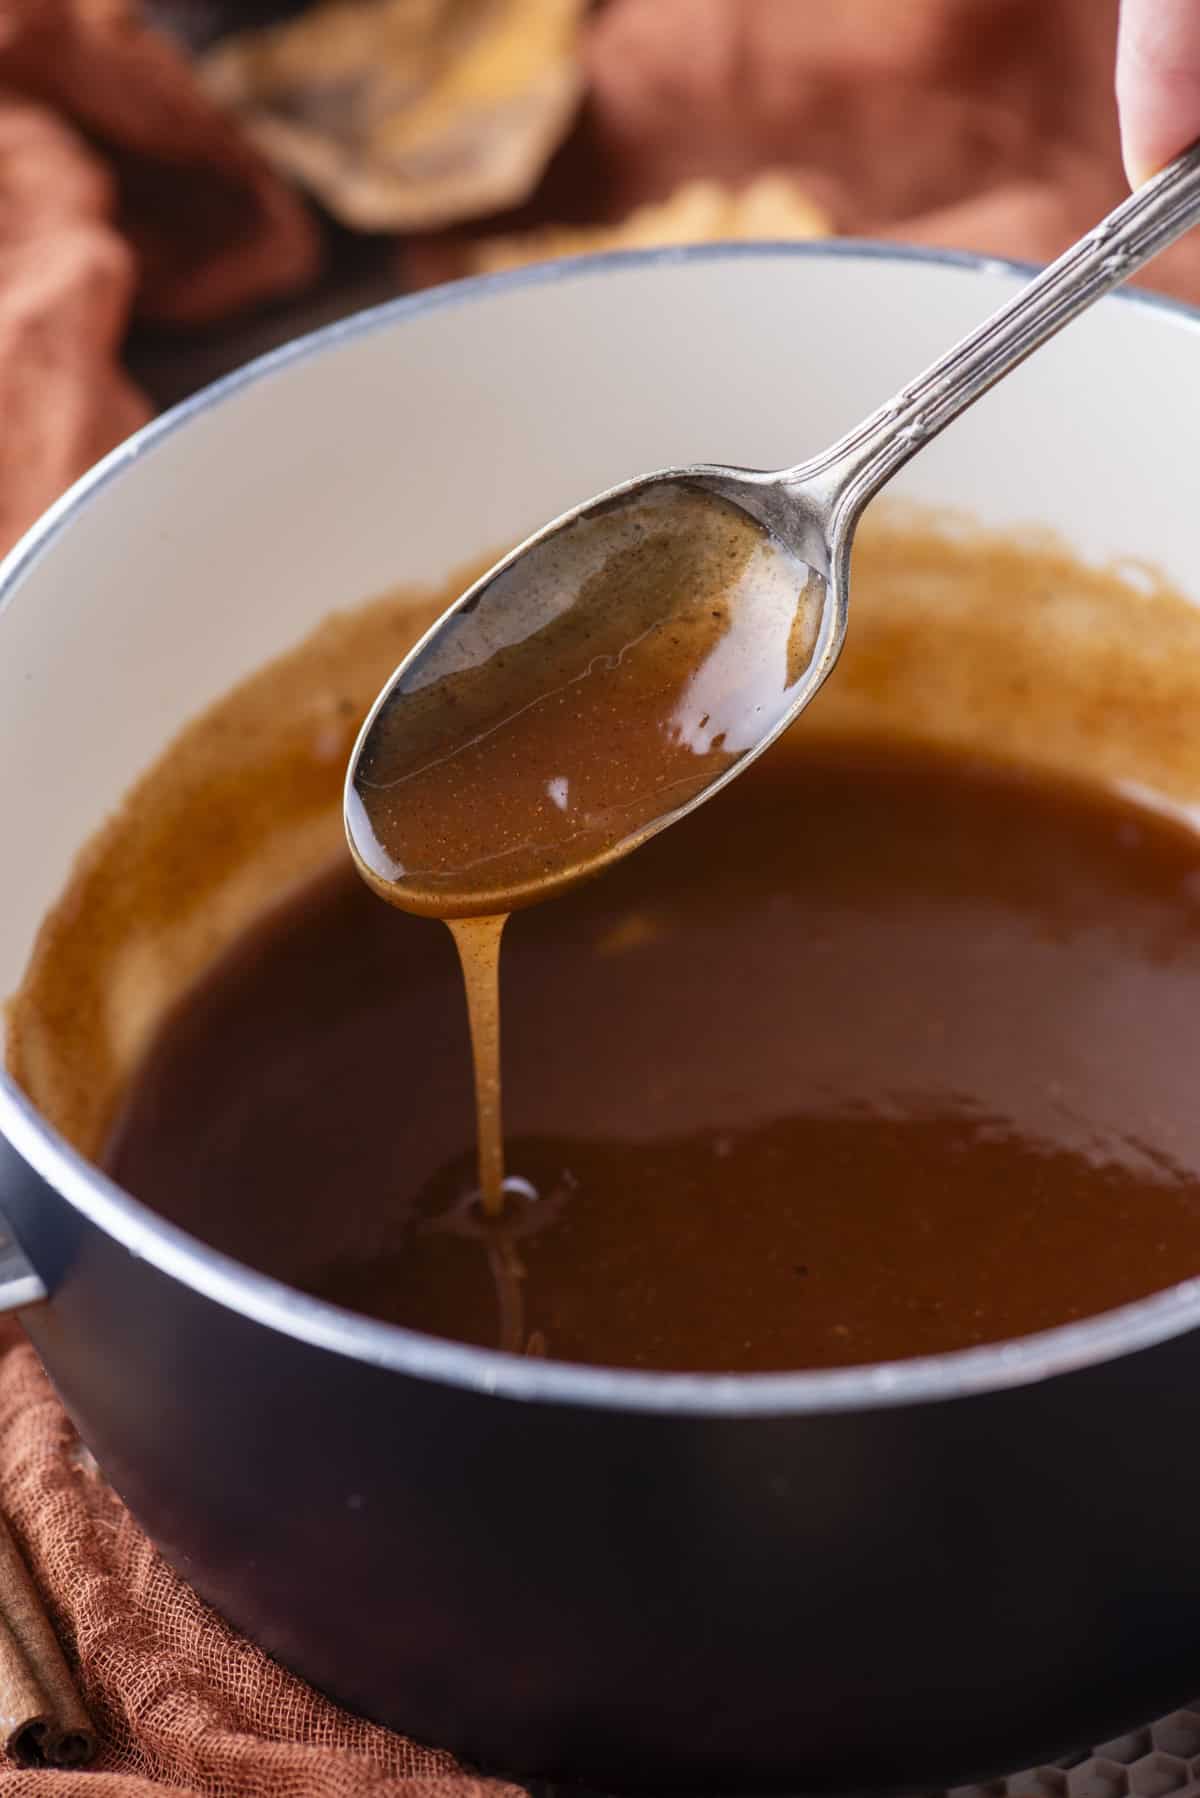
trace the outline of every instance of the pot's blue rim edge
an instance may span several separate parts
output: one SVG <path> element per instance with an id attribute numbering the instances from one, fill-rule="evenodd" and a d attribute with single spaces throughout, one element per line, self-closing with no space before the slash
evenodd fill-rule
<path id="1" fill-rule="evenodd" d="M 933 1402 L 1033 1383 L 1152 1346 L 1200 1324 L 1200 1278 L 1108 1313 L 1019 1340 L 895 1363 L 796 1373 L 732 1376 L 639 1373 L 525 1359 L 436 1339 L 343 1310 L 247 1267 L 159 1217 L 74 1150 L 0 1067 L 0 1130 L 25 1161 L 76 1210 L 134 1255 L 217 1303 L 311 1345 L 395 1371 L 501 1397 L 612 1410 L 737 1417 L 846 1411 Z M 243 388 L 335 346 L 425 312 L 476 301 L 498 292 L 648 266 L 778 258 L 916 262 L 967 272 L 1029 277 L 1036 266 L 1004 258 L 862 240 L 754 242 L 606 252 L 456 282 L 389 301 L 290 341 L 232 372 L 159 416 L 111 452 L 58 499 L 0 563 L 0 619 L 21 582 L 78 514 L 131 465 L 180 428 Z M 1197 329 L 1200 310 L 1163 294 L 1126 289 L 1100 302 L 1150 309 Z"/>

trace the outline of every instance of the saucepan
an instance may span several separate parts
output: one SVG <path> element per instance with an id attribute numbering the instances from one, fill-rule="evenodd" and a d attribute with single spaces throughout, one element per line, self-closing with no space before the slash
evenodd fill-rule
<path id="1" fill-rule="evenodd" d="M 1200 1679 L 1200 1281 L 1033 1338 L 885 1366 L 741 1378 L 647 1375 L 510 1359 L 348 1314 L 229 1259 L 138 1203 L 72 1148 L 20 1090 L 0 1083 L 0 1206 L 11 1235 L 0 1278 L 88 1446 L 164 1554 L 218 1610 L 336 1699 L 493 1770 L 564 1777 L 602 1788 L 844 1791 L 955 1783 L 1080 1747 L 1184 1701 Z M 0 579 L 0 990 L 12 991 L 76 852 L 184 721 L 335 611 L 402 580 L 432 583 L 635 470 L 707 458 L 777 468 L 826 443 L 1005 298 L 1025 273 L 998 263 L 844 243 L 618 255 L 451 286 L 337 325 L 241 371 L 144 430 L 66 496 L 11 555 Z M 1182 589 L 1200 595 L 1200 318 L 1163 301 L 1127 295 L 1104 302 L 908 467 L 901 497 L 967 512 L 992 529 L 1050 528 L 1087 559 L 1152 556 Z"/>

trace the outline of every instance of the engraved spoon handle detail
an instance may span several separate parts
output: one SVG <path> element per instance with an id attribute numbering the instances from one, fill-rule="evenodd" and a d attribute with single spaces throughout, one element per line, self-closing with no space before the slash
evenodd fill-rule
<path id="1" fill-rule="evenodd" d="M 823 453 L 783 475 L 785 485 L 799 484 L 823 494 L 830 539 L 846 537 L 866 503 L 920 448 L 1051 336 L 1200 220 L 1200 142 L 1165 167 L 1013 297 L 877 411 Z"/>

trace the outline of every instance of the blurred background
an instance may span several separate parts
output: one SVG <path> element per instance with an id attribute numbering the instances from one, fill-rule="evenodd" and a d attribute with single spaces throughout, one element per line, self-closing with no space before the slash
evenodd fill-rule
<path id="1" fill-rule="evenodd" d="M 1116 0 L 0 0 L 0 521 L 0 547 L 7 547 L 67 483 L 154 411 L 277 342 L 348 311 L 432 283 L 589 249 L 734 238 L 884 237 L 1041 261 L 1051 257 L 1124 194 L 1112 89 Z M 1200 240 L 1181 243 L 1152 266 L 1153 285 L 1200 301 Z"/>

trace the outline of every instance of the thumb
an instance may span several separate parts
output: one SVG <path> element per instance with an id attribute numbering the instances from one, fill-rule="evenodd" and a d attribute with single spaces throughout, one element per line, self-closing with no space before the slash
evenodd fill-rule
<path id="1" fill-rule="evenodd" d="M 1200 0 L 1122 0 L 1119 28 L 1116 85 L 1124 162 L 1131 185 L 1137 187 L 1200 135 Z"/>

